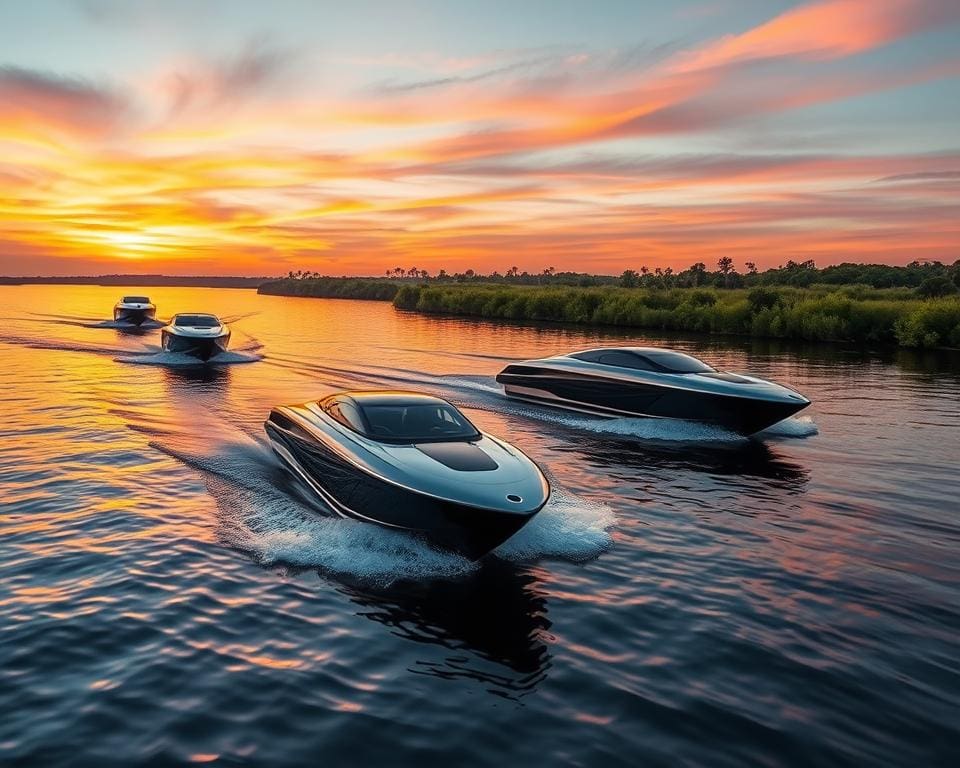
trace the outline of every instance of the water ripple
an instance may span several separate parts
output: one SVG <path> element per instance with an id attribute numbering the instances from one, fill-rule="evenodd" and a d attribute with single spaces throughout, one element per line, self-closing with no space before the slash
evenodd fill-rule
<path id="1" fill-rule="evenodd" d="M 389 304 L 261 297 L 249 291 L 161 288 L 149 292 L 166 317 L 182 307 L 204 307 L 238 324 L 236 343 L 226 365 L 185 364 L 159 351 L 157 333 L 103 327 L 116 291 L 99 287 L 0 287 L 6 317 L 0 343 L 0 564 L 0 763 L 31 765 L 245 764 L 668 765 L 954 765 L 960 706 L 960 524 L 957 520 L 960 368 L 950 353 L 879 352 L 745 340 L 636 337 L 610 330 L 503 325 L 395 313 Z M 545 467 L 556 490 L 550 505 L 492 556 L 475 564 L 433 549 L 415 538 L 328 515 L 277 463 L 263 441 L 262 422 L 272 404 L 311 400 L 343 387 L 411 387 L 443 395 L 465 408 L 480 427 L 511 440 Z M 728 367 L 786 381 L 812 397 L 811 415 L 783 422 L 751 439 L 668 420 L 590 419 L 506 400 L 493 377 L 503 362 L 614 343 L 675 345 Z"/>

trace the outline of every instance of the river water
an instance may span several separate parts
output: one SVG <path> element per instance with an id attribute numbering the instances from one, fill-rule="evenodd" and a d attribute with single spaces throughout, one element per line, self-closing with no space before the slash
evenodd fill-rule
<path id="1" fill-rule="evenodd" d="M 871 765 L 954 765 L 960 741 L 960 361 L 956 356 L 662 336 L 583 328 L 515 326 L 403 314 L 384 303 L 259 296 L 248 290 L 149 288 L 163 318 L 177 311 L 211 311 L 233 320 L 233 351 L 223 364 L 198 369 L 159 351 L 159 334 L 127 335 L 103 323 L 122 289 L 78 286 L 0 287 L 0 764 L 117 766 L 217 761 L 225 764 L 300 765 Z M 307 401 L 344 388 L 418 388 L 451 398 L 483 429 L 512 441 L 544 467 L 556 489 L 548 508 L 500 550 L 477 566 L 377 527 L 330 517 L 309 503 L 266 448 L 261 424 L 272 404 Z M 726 368 L 791 383 L 815 402 L 804 414 L 750 440 L 708 428 L 656 420 L 598 421 L 508 402 L 493 379 L 505 362 L 607 343 L 667 344 Z"/>

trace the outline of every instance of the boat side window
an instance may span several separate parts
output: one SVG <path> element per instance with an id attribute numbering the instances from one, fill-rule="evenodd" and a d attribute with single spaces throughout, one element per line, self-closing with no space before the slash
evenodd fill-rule
<path id="1" fill-rule="evenodd" d="M 697 358 L 686 354 L 669 350 L 654 349 L 641 351 L 609 349 L 585 351 L 570 356 L 584 361 L 625 368 L 663 373 L 681 374 L 713 372 L 717 370 Z"/>
<path id="2" fill-rule="evenodd" d="M 667 350 L 650 351 L 649 356 L 654 365 L 665 372 L 682 374 L 689 373 L 697 373 L 716 372 L 715 368 L 688 354 Z"/>
<path id="3" fill-rule="evenodd" d="M 635 353 L 615 351 L 617 352 L 608 352 L 601 355 L 598 360 L 601 364 L 633 369 L 650 371 L 656 369 L 647 359 L 640 355 Z"/>
<path id="4" fill-rule="evenodd" d="M 586 362 L 600 362 L 600 358 L 607 352 L 604 350 L 589 350 L 587 351 L 574 353 L 569 356 Z"/>
<path id="5" fill-rule="evenodd" d="M 364 434 L 363 420 L 357 408 L 348 402 L 342 401 L 335 401 L 325 407 L 325 411 L 333 418 L 340 423 L 354 431 Z"/>

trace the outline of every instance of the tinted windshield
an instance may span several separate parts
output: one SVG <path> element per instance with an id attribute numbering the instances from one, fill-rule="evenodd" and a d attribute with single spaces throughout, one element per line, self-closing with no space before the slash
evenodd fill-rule
<path id="1" fill-rule="evenodd" d="M 175 324 L 181 326 L 187 326 L 205 328 L 210 328 L 218 326 L 220 324 L 216 317 L 205 315 L 176 315 Z"/>
<path id="2" fill-rule="evenodd" d="M 149 298 L 144 296 L 126 296 L 121 300 L 125 303 L 149 303 Z"/>
<path id="3" fill-rule="evenodd" d="M 447 403 L 423 403 L 410 405 L 362 405 L 361 410 L 366 426 L 366 432 L 369 436 L 390 441 L 403 441 L 463 440 L 479 438 L 479 434 L 475 427 L 460 413 Z"/>
<path id="4" fill-rule="evenodd" d="M 569 355 L 571 357 L 585 361 L 626 368 L 664 373 L 699 373 L 714 372 L 715 369 L 694 357 L 686 354 L 669 350 L 649 349 L 607 349 L 589 350 Z"/>
<path id="5" fill-rule="evenodd" d="M 644 356 L 660 367 L 672 373 L 697 373 L 712 372 L 717 370 L 696 358 L 679 352 L 655 350 L 643 352 Z"/>

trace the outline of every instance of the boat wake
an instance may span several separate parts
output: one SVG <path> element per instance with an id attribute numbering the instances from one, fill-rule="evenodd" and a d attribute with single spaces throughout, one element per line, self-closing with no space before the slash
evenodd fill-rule
<path id="1" fill-rule="evenodd" d="M 34 349 L 67 352 L 75 352 L 108 355 L 115 355 L 124 351 L 117 347 L 107 347 L 82 343 L 73 341 L 27 337 L 15 335 L 0 334 L 0 342 Z"/>
<path id="2" fill-rule="evenodd" d="M 147 331 L 162 329 L 167 323 L 157 320 L 149 321 L 145 321 L 139 325 L 113 320 L 104 320 L 97 322 L 79 324 L 89 328 L 95 328 L 112 329 L 124 331 Z"/>
<path id="3" fill-rule="evenodd" d="M 227 350 L 206 361 L 201 360 L 185 353 L 166 351 L 155 345 L 149 345 L 147 351 L 130 353 L 114 358 L 117 362 L 140 365 L 158 366 L 173 368 L 204 367 L 216 367 L 257 362 L 265 358 L 261 352 L 263 345 L 255 338 L 247 334 L 247 342 L 241 346 Z"/>
<path id="4" fill-rule="evenodd" d="M 62 315 L 64 316 L 40 313 L 30 313 L 32 318 L 26 318 L 33 322 L 55 325 L 80 327 L 94 329 L 109 329 L 133 332 L 158 330 L 168 324 L 161 320 L 147 320 L 139 325 L 131 323 L 107 319 L 92 317 Z"/>
<path id="5" fill-rule="evenodd" d="M 499 411 L 555 424 L 571 429 L 644 442 L 727 444 L 743 443 L 753 439 L 769 437 L 788 438 L 805 438 L 818 433 L 818 428 L 810 417 L 790 417 L 750 437 L 717 426 L 678 419 L 660 418 L 628 417 L 607 419 L 598 417 L 580 416 L 557 409 L 516 404 L 503 397 L 510 405 L 497 404 Z"/>
<path id="6" fill-rule="evenodd" d="M 263 359 L 263 355 L 254 351 L 228 350 L 206 361 L 202 361 L 195 357 L 184 353 L 161 351 L 126 355 L 115 358 L 117 362 L 141 365 L 161 366 L 174 368 L 204 366 L 219 366 L 240 364 L 256 362 Z"/>
<path id="7" fill-rule="evenodd" d="M 494 551 L 494 556 L 519 563 L 550 557 L 576 562 L 585 562 L 596 557 L 611 546 L 613 542 L 611 531 L 616 523 L 614 511 L 606 505 L 579 497 L 554 484 L 550 499 L 545 507 L 523 528 Z"/>
<path id="8" fill-rule="evenodd" d="M 205 446 L 210 439 L 157 431 L 149 445 L 201 472 L 217 505 L 218 533 L 224 544 L 245 552 L 260 564 L 313 568 L 334 576 L 359 582 L 383 585 L 399 580 L 452 579 L 474 570 L 480 566 L 460 556 L 434 548 L 413 535 L 333 515 L 331 511 L 320 507 L 299 483 L 287 473 L 270 449 L 257 439 L 238 434 L 222 442 L 212 454 Z M 578 497 L 561 488 L 556 487 L 546 507 L 523 529 L 492 554 L 504 561 L 524 563 L 546 558 L 583 562 L 596 557 L 612 545 L 611 529 L 616 521 L 610 508 Z"/>
<path id="9" fill-rule="evenodd" d="M 259 315 L 260 311 L 252 311 L 250 312 L 240 313 L 232 315 L 225 315 L 220 318 L 223 323 L 232 325 L 246 319 Z"/>
<path id="10" fill-rule="evenodd" d="M 774 437 L 803 438 L 808 437 L 818 434 L 819 430 L 816 424 L 812 418 L 808 416 L 800 416 L 786 419 L 758 433 L 761 438 L 767 436 Z"/>
<path id="11" fill-rule="evenodd" d="M 146 345 L 140 350 L 131 350 L 108 346 L 102 346 L 66 340 L 51 340 L 2 334 L 0 338 L 0 342 L 34 349 L 67 352 L 87 353 L 112 356 L 116 362 L 131 364 L 162 366 L 174 368 L 205 366 L 219 366 L 257 362 L 265 356 L 257 351 L 262 348 L 259 343 L 255 342 L 235 350 L 230 350 L 217 356 L 206 363 L 188 355 L 162 351 L 157 345 Z"/>

